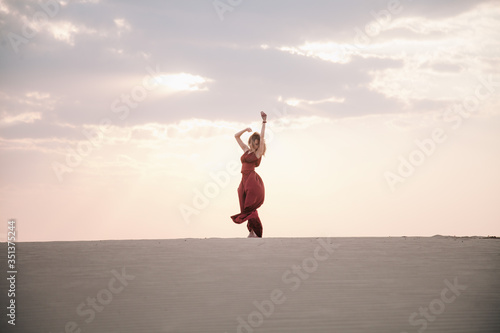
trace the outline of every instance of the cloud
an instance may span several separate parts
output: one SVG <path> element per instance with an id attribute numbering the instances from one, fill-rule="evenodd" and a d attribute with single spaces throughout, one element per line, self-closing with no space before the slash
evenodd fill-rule
<path id="1" fill-rule="evenodd" d="M 292 98 L 289 98 L 284 102 L 288 105 L 293 106 L 297 106 L 302 104 L 311 105 L 327 103 L 344 103 L 345 99 L 346 98 L 341 98 L 333 96 L 334 97 L 331 97 L 319 100 L 308 100 Z M 280 97 L 279 101 L 280 99 L 281 101 L 281 95 Z"/>
<path id="2" fill-rule="evenodd" d="M 11 12 L 11 11 L 7 5 L 7 4 L 2 1 L 1 3 L 0 1 L 0 12 L 2 12 L 6 14 L 10 14 Z"/>
<path id="3" fill-rule="evenodd" d="M 279 188 L 285 195 L 298 185 L 290 179 L 301 173 L 300 186 L 311 190 L 316 185 L 329 196 L 334 188 L 349 191 L 354 199 L 361 188 L 367 199 L 380 198 L 381 166 L 396 167 L 397 155 L 413 150 L 413 137 L 426 138 L 434 127 L 442 125 L 443 110 L 475 91 L 479 75 L 500 74 L 499 10 L 495 1 L 443 0 L 401 1 L 403 10 L 380 23 L 389 2 L 363 0 L 273 1 L 244 1 L 220 21 L 211 1 L 63 1 L 57 14 L 44 21 L 33 20 L 46 1 L 0 0 L 1 25 L 0 60 L 0 152 L 3 159 L 1 185 L 19 187 L 7 209 L 22 209 L 28 200 L 42 200 L 25 221 L 33 220 L 46 229 L 55 221 L 74 221 L 84 226 L 91 216 L 75 216 L 74 202 L 82 202 L 81 209 L 96 204 L 109 225 L 143 217 L 145 201 L 158 201 L 157 210 L 149 220 L 178 220 L 178 210 L 167 205 L 183 199 L 192 200 L 194 188 L 210 182 L 210 172 L 225 169 L 228 161 L 238 161 L 241 152 L 232 135 L 246 126 L 260 132 L 259 110 L 269 113 L 266 138 L 269 146 L 268 162 L 262 171 L 271 188 Z M 498 114 L 500 103 L 495 92 L 470 119 L 459 135 L 452 135 L 429 165 L 445 160 L 450 148 L 459 152 L 446 169 L 419 168 L 418 175 L 456 168 L 470 151 L 484 149 L 484 156 L 495 156 L 483 142 L 495 142 L 498 125 L 494 117 L 486 119 L 487 111 Z M 24 36 L 27 25 L 35 32 L 20 43 L 18 52 L 14 51 L 8 33 Z M 63 173 L 64 183 L 59 183 L 53 168 L 54 163 L 68 166 L 72 170 Z M 490 170 L 478 172 L 485 178 L 496 173 L 489 162 Z M 145 83 L 162 83 L 144 92 Z M 407 181 L 408 190 L 422 181 Z M 451 181 L 463 181 L 465 177 L 447 177 Z M 474 132 L 475 144 L 467 135 Z M 376 27 L 368 35 L 367 26 Z M 290 162 L 297 154 L 305 156 Z"/>
<path id="4" fill-rule="evenodd" d="M 70 22 L 66 21 L 59 21 L 57 22 L 52 22 L 47 25 L 47 30 L 50 32 L 54 39 L 64 42 L 72 46 L 76 45 L 75 44 L 75 36 L 81 34 L 96 34 L 97 32 L 96 30 L 85 27 L 87 26 L 81 25 L 77 26 Z"/>
<path id="5" fill-rule="evenodd" d="M 274 46 L 275 49 L 289 53 L 295 56 L 303 56 L 347 66 L 356 58 L 367 59 L 390 59 L 402 62 L 403 66 L 389 66 L 384 68 L 373 66 L 368 70 L 372 79 L 366 84 L 372 91 L 380 93 L 390 99 L 402 100 L 409 109 L 416 109 L 419 100 L 452 100 L 461 97 L 470 90 L 475 81 L 472 75 L 463 72 L 479 73 L 492 70 L 490 64 L 494 59 L 500 59 L 500 53 L 492 50 L 499 50 L 500 43 L 494 32 L 500 30 L 500 8 L 492 3 L 484 3 L 469 10 L 446 18 L 423 18 L 409 14 L 390 17 L 378 22 L 379 30 L 375 36 L 364 35 L 364 44 L 354 40 L 350 43 L 335 41 L 309 41 L 297 46 Z M 397 38 L 391 32 L 399 31 Z M 400 33 L 404 30 L 410 33 Z M 273 46 L 266 45 L 266 49 Z"/>
<path id="6" fill-rule="evenodd" d="M 208 87 L 203 84 L 207 83 L 213 81 L 213 80 L 203 77 L 199 75 L 195 75 L 187 73 L 177 73 L 173 74 L 161 74 L 156 76 L 151 79 L 171 92 L 186 91 L 207 91 Z"/>
<path id="7" fill-rule="evenodd" d="M 8 86 L 0 84 L 4 91 L 34 91 L 44 87 L 44 92 L 56 100 L 53 112 L 29 109 L 22 112 L 41 112 L 43 120 L 49 115 L 57 122 L 77 125 L 94 124 L 111 114 L 110 105 L 118 96 L 129 93 L 134 86 L 140 84 L 147 66 L 159 67 L 162 72 L 156 77 L 164 83 L 135 108 L 126 122 L 114 121 L 117 126 L 177 122 L 184 118 L 241 120 L 248 121 L 254 111 L 276 107 L 278 95 L 294 106 L 293 113 L 304 116 L 356 117 L 363 115 L 392 112 L 425 111 L 425 107 L 456 98 L 470 89 L 472 76 L 466 74 L 471 70 L 477 73 L 498 67 L 498 42 L 494 35 L 498 25 L 498 9 L 491 3 L 454 2 L 451 9 L 449 3 L 405 2 L 403 11 L 395 16 L 366 44 L 355 44 L 356 30 L 375 20 L 371 13 L 386 9 L 362 2 L 346 3 L 320 1 L 314 5 L 282 2 L 245 4 L 236 8 L 222 24 L 210 3 L 193 6 L 186 3 L 157 4 L 68 2 L 46 26 L 46 38 L 32 38 L 21 70 L 16 58 L 9 52 L 0 68 L 10 81 Z M 31 12 L 39 9 L 35 3 L 29 2 L 30 11 L 14 2 L 5 2 L 4 9 L 30 18 Z M 20 24 L 9 17 L 7 24 L 11 31 L 20 31 Z M 290 17 L 295 18 L 296 24 L 290 26 Z M 251 22 L 258 17 L 260 25 Z M 307 23 L 303 28 L 297 22 Z"/>
<path id="8" fill-rule="evenodd" d="M 0 120 L 0 127 L 9 126 L 14 125 L 18 123 L 32 123 L 36 121 L 41 119 L 41 113 L 37 112 L 28 112 L 26 113 L 22 113 L 14 116 L 10 116 L 2 117 Z"/>
<path id="9" fill-rule="evenodd" d="M 48 93 L 37 91 L 30 91 L 23 93 L 14 93 L 10 94 L 0 91 L 0 111 L 3 118 L 9 118 L 13 119 L 15 118 L 22 119 L 21 114 L 27 115 L 29 114 L 33 115 L 37 114 L 37 119 L 41 119 L 42 114 L 53 111 L 56 106 L 58 101 Z"/>
<path id="10" fill-rule="evenodd" d="M 132 30 L 131 26 L 125 19 L 121 18 L 118 18 L 113 20 L 116 25 L 118 29 L 118 34 L 120 37 L 122 33 L 125 32 L 129 32 Z"/>
<path id="11" fill-rule="evenodd" d="M 350 45 L 346 44 L 339 44 L 335 42 L 306 42 L 305 44 L 294 47 L 284 46 L 276 48 L 281 51 L 287 52 L 293 55 L 299 55 L 303 56 L 314 57 L 322 60 L 329 61 L 342 64 L 350 62 L 353 53 L 357 51 Z M 267 47 L 263 49 L 269 48 L 269 46 L 266 45 Z"/>

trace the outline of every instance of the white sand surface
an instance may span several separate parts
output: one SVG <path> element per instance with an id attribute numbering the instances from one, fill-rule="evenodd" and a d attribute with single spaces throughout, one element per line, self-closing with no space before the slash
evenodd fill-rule
<path id="1" fill-rule="evenodd" d="M 291 238 L 140 240 L 116 241 L 17 243 L 16 327 L 7 324 L 7 281 L 4 277 L 0 283 L 2 316 L 0 332 L 89 332 L 116 333 L 134 332 L 374 332 L 500 332 L 500 241 L 495 239 L 441 237 L 419 238 Z M 6 254 L 6 243 L 1 243 L 0 250 Z M 7 271 L 5 258 L 2 267 L 5 276 Z"/>

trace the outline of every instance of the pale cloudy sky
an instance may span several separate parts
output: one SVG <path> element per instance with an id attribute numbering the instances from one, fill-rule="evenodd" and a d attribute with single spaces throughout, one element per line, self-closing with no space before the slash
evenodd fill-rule
<path id="1" fill-rule="evenodd" d="M 260 211 L 265 237 L 327 236 L 500 235 L 500 1 L 433 1 L 429 0 L 373 1 L 252 1 L 248 0 L 144 1 L 17 1 L 0 0 L 1 43 L 0 48 L 0 221 L 16 218 L 19 241 L 204 237 L 246 237 L 246 227 L 233 224 L 229 216 L 238 213 L 239 149 L 232 134 L 249 126 L 259 131 L 259 111 L 264 110 L 269 116 L 267 138 L 268 150 L 258 170 L 266 185 L 266 200 Z"/>

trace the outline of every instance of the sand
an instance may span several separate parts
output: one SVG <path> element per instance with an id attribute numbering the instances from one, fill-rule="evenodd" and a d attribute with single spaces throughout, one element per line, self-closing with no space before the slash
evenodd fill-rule
<path id="1" fill-rule="evenodd" d="M 394 238 L 294 238 L 226 239 L 131 240 L 113 241 L 20 243 L 17 247 L 16 306 L 16 326 L 7 324 L 7 281 L 4 277 L 0 283 L 2 316 L 0 332 L 107 332 L 323 332 L 500 332 L 500 241 L 496 239 L 441 237 L 398 237 Z M 0 250 L 6 254 L 6 243 L 1 243 Z M 1 267 L 7 277 L 6 259 Z"/>

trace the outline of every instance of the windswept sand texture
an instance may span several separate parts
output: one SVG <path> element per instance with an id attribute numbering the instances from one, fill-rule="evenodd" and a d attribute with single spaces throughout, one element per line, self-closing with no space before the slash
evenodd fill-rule
<path id="1" fill-rule="evenodd" d="M 119 241 L 25 243 L 17 244 L 18 266 L 16 327 L 8 325 L 4 309 L 0 326 L 1 332 L 121 332 L 308 332 L 493 332 L 500 332 L 500 241 L 495 239 L 439 237 L 423 238 L 404 238 L 291 238 L 141 240 Z M 0 282 L 2 309 L 7 307 L 6 278 Z M 6 243 L 1 243 L 1 251 L 6 254 Z M 3 270 L 7 271 L 4 259 Z"/>

